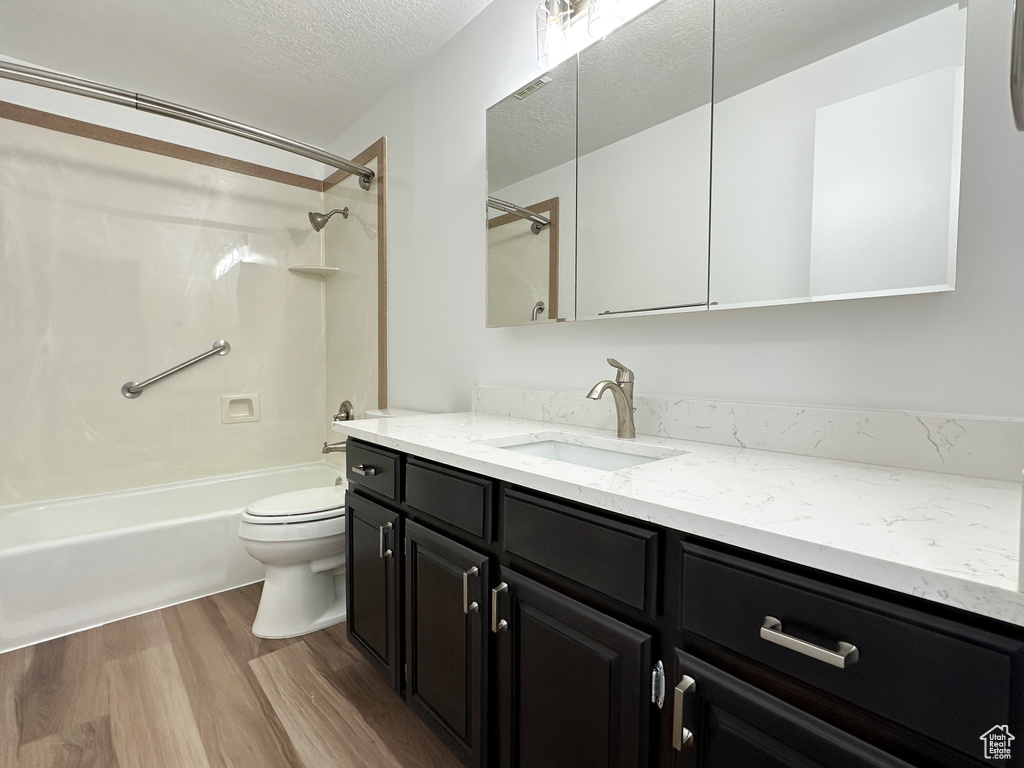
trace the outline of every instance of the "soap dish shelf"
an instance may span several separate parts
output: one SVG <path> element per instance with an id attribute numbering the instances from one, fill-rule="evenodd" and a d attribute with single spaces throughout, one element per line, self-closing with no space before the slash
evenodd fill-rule
<path id="1" fill-rule="evenodd" d="M 309 265 L 295 265 L 288 268 L 290 272 L 298 274 L 305 274 L 326 277 L 336 274 L 340 271 L 338 267 L 332 267 Z"/>

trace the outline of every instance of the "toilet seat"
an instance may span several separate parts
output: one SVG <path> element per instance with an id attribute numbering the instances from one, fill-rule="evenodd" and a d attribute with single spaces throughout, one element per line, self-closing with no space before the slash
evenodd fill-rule
<path id="1" fill-rule="evenodd" d="M 242 515 L 242 522 L 264 525 L 284 525 L 326 520 L 343 517 L 345 513 L 344 502 L 344 489 L 339 486 L 307 489 L 280 494 L 259 500 L 246 508 Z"/>

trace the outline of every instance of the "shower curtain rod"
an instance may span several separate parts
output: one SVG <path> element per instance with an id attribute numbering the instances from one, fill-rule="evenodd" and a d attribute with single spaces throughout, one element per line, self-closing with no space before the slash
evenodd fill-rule
<path id="1" fill-rule="evenodd" d="M 332 154 L 316 147 L 198 110 L 87 80 L 32 67 L 0 61 L 0 77 L 93 98 L 209 128 L 251 140 L 320 162 L 358 176 L 360 186 L 367 191 L 376 173 L 367 167 Z"/>
<path id="2" fill-rule="evenodd" d="M 487 206 L 532 222 L 531 230 L 538 235 L 542 228 L 550 224 L 550 219 L 513 203 L 489 196 L 487 199 Z"/>

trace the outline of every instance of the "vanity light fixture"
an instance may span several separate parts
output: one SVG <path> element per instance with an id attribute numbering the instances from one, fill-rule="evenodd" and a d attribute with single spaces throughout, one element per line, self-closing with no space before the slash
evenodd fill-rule
<path id="1" fill-rule="evenodd" d="M 536 7 L 538 65 L 545 69 L 552 69 L 558 64 L 602 38 L 660 1 L 658 0 L 542 0 Z"/>
<path id="2" fill-rule="evenodd" d="M 561 60 L 571 11 L 568 0 L 541 0 L 536 9 L 537 39 L 537 55 L 539 66 L 546 68 L 551 64 Z"/>

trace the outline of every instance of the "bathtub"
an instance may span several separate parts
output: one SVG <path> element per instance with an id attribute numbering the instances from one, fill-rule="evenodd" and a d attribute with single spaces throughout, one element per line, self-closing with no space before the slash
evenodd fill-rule
<path id="1" fill-rule="evenodd" d="M 236 533 L 243 508 L 257 499 L 283 492 L 333 484 L 341 473 L 337 468 L 322 462 L 74 498 L 0 507 L 0 653 L 159 608 L 262 580 L 263 565 L 247 555 Z"/>

